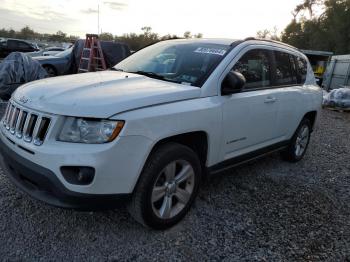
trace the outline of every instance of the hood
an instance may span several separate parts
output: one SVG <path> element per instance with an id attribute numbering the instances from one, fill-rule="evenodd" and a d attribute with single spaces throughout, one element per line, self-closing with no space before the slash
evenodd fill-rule
<path id="1" fill-rule="evenodd" d="M 48 113 L 71 116 L 107 118 L 121 112 L 154 105 L 182 100 L 192 99 L 200 97 L 200 88 L 158 80 L 135 74 L 112 71 L 103 71 L 105 72 L 87 73 L 50 78 L 32 82 L 19 87 L 13 95 L 13 99 L 18 103 L 26 107 Z"/>

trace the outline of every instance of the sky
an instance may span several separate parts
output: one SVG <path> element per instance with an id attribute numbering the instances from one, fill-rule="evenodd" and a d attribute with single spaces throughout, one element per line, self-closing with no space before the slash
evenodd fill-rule
<path id="1" fill-rule="evenodd" d="M 98 27 L 98 5 L 100 10 L 100 30 L 117 35 L 133 32 L 140 33 L 143 26 L 150 26 L 153 31 L 161 35 L 176 34 L 181 37 L 186 30 L 194 34 L 201 33 L 208 38 L 220 37 L 225 38 L 243 38 L 256 35 L 257 30 L 277 28 L 281 32 L 292 19 L 291 13 L 297 4 L 301 3 L 301 0 L 217 0 L 213 1 L 185 0 L 54 0 L 0 0 L 0 28 L 11 28 L 18 30 L 27 25 L 39 33 L 55 33 L 60 30 L 66 33 L 83 37 L 87 33 L 97 33 Z"/>

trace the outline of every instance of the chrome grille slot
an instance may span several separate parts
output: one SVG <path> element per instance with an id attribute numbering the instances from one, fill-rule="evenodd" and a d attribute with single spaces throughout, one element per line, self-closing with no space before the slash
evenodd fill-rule
<path id="1" fill-rule="evenodd" d="M 22 139 L 28 143 L 32 143 L 38 146 L 42 145 L 48 133 L 50 126 L 52 122 L 52 118 L 48 116 L 38 112 L 34 112 L 28 109 L 22 108 L 21 106 L 17 106 L 14 102 L 10 101 L 7 106 L 4 116 L 2 120 L 6 134 L 7 133 L 11 136 L 6 136 L 9 140 L 13 134 L 17 139 Z"/>
<path id="2" fill-rule="evenodd" d="M 39 146 L 40 144 L 41 146 L 46 136 L 47 132 L 48 131 L 51 120 L 50 119 L 46 117 L 42 117 L 37 129 L 35 133 L 35 135 L 34 144 Z"/>
<path id="3" fill-rule="evenodd" d="M 21 111 L 21 115 L 20 115 L 18 123 L 16 129 L 16 137 L 18 138 L 22 138 L 23 134 L 24 126 L 27 119 L 28 113 L 25 111 Z"/>
<path id="4" fill-rule="evenodd" d="M 31 142 L 34 130 L 38 117 L 36 114 L 31 114 L 29 117 L 28 125 L 27 125 L 25 130 L 24 133 L 24 141 L 27 142 Z"/>
<path id="5" fill-rule="evenodd" d="M 3 123 L 5 127 L 7 123 L 8 122 L 6 122 L 9 111 L 10 105 L 10 103 L 8 103 L 6 107 L 5 114 L 3 116 Z"/>
<path id="6" fill-rule="evenodd" d="M 6 129 L 9 130 L 10 130 L 11 122 L 12 122 L 12 118 L 15 108 L 13 105 L 11 105 L 9 110 L 9 114 L 6 121 L 7 125 L 6 123 Z"/>
<path id="7" fill-rule="evenodd" d="M 17 107 L 14 111 L 13 116 L 13 118 L 11 122 L 10 130 L 11 134 L 15 134 L 15 131 L 18 119 L 20 113 L 20 109 L 18 108 Z"/>

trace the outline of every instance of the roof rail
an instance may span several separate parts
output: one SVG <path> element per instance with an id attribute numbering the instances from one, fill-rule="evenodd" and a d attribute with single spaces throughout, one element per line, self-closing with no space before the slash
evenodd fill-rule
<path id="1" fill-rule="evenodd" d="M 266 39 L 251 37 L 248 37 L 243 40 L 245 41 L 254 40 L 258 41 L 262 41 L 267 42 L 274 43 L 286 46 L 287 47 L 295 49 L 299 51 L 299 49 L 295 47 L 285 43 L 278 41 L 274 40 Z"/>

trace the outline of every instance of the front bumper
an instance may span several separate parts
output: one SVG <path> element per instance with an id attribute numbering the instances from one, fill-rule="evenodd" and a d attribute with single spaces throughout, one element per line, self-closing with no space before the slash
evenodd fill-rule
<path id="1" fill-rule="evenodd" d="M 60 181 L 53 172 L 24 158 L 13 151 L 4 143 L 0 140 L 0 165 L 13 183 L 22 190 L 34 198 L 54 206 L 83 210 L 109 209 L 119 205 L 122 201 L 120 200 L 128 200 L 131 194 L 114 194 L 102 195 L 79 193 L 68 190 Z"/>

